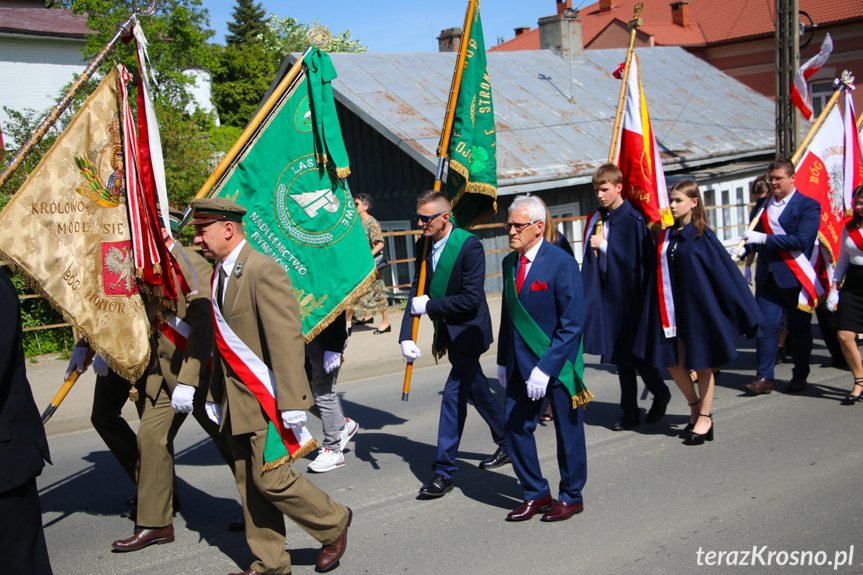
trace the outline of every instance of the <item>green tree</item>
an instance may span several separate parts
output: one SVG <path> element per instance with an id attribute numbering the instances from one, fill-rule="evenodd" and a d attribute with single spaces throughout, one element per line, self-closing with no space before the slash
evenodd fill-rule
<path id="1" fill-rule="evenodd" d="M 272 13 L 266 23 L 266 30 L 261 39 L 267 52 L 271 55 L 276 69 L 280 66 L 289 53 L 305 51 L 309 44 L 307 36 L 310 29 L 319 25 L 317 19 L 311 24 L 298 22 L 295 18 L 289 17 L 280 18 Z M 361 41 L 352 39 L 350 29 L 333 35 L 331 44 L 325 50 L 330 53 L 341 52 L 362 53 L 366 52 L 368 48 L 362 45 Z"/>
<path id="2" fill-rule="evenodd" d="M 4 106 L 3 108 L 9 118 L 3 126 L 4 149 L 3 166 L 9 165 L 14 154 L 18 151 L 18 147 L 28 140 L 32 134 L 50 110 L 42 112 L 31 109 L 17 111 Z M 55 129 L 48 132 L 31 154 L 27 156 L 20 166 L 0 189 L 0 211 L 5 206 L 24 181 L 29 174 L 38 164 L 44 154 L 53 144 L 61 130 Z M 15 142 L 18 146 L 13 146 L 8 142 Z"/>
<path id="3" fill-rule="evenodd" d="M 232 15 L 233 20 L 227 23 L 229 34 L 225 36 L 225 41 L 228 46 L 236 46 L 251 41 L 255 41 L 265 32 L 266 28 L 265 16 L 266 12 L 261 3 L 256 3 L 252 0 L 237 0 L 237 3 L 233 10 Z"/>
<path id="4" fill-rule="evenodd" d="M 232 46 L 228 46 L 221 50 L 219 57 L 219 66 L 211 71 L 213 83 L 212 88 L 212 98 L 222 123 L 229 126 L 242 127 L 250 120 L 275 75 L 275 70 L 272 59 L 259 41 L 254 41 Z"/>

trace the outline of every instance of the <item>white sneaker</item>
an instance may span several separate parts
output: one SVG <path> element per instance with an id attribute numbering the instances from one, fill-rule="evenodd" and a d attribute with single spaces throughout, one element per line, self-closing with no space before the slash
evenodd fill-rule
<path id="1" fill-rule="evenodd" d="M 339 447 L 342 452 L 349 442 L 357 432 L 359 428 L 357 422 L 346 417 L 346 424 L 344 429 L 340 431 L 340 443 Z"/>
<path id="2" fill-rule="evenodd" d="M 345 461 L 342 453 L 323 448 L 313 462 L 309 464 L 308 469 L 313 472 L 322 473 L 335 469 L 344 465 Z"/>

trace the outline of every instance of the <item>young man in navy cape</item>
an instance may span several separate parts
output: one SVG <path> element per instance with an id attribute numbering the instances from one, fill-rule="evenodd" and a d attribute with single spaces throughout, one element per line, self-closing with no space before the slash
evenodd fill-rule
<path id="1" fill-rule="evenodd" d="M 769 179 L 772 195 L 768 196 L 766 209 L 756 230 L 744 232 L 743 237 L 746 241 L 744 251 L 760 244 L 755 276 L 756 301 L 765 321 L 761 326 L 756 337 L 756 354 L 758 367 L 755 380 L 744 388 L 753 395 L 770 394 L 773 389 L 774 369 L 777 357 L 777 333 L 784 310 L 787 315 L 793 365 L 792 378 L 787 387 L 787 392 L 798 393 L 806 388 L 812 347 L 811 318 L 812 310 L 804 310 L 800 304 L 800 293 L 807 281 L 804 268 L 811 267 L 809 260 L 819 231 L 821 208 L 818 202 L 796 191 L 794 163 L 781 157 L 769 164 Z M 797 262 L 792 269 L 788 261 Z"/>
<path id="2" fill-rule="evenodd" d="M 653 313 L 658 302 L 656 292 L 656 252 L 652 236 L 643 217 L 622 194 L 623 176 L 617 165 L 607 164 L 598 168 L 593 177 L 593 186 L 601 208 L 589 218 L 582 267 L 587 314 L 585 324 L 585 352 L 601 356 L 601 362 L 616 364 L 620 381 L 622 417 L 613 427 L 616 432 L 638 426 L 641 420 L 637 399 L 636 370 L 655 399 L 645 419 L 649 423 L 659 421 L 665 414 L 671 395 L 656 366 L 663 364 L 652 356 L 661 349 L 662 343 L 657 314 Z"/>
<path id="3" fill-rule="evenodd" d="M 431 190 L 421 193 L 417 200 L 417 211 L 414 215 L 423 233 L 416 246 L 416 272 L 407 303 L 410 313 L 404 314 L 400 335 L 400 343 L 405 360 L 411 362 L 420 356 L 420 351 L 412 338 L 412 317 L 427 314 L 435 324 L 435 338 L 432 351 L 440 358 L 446 351 L 452 368 L 444 388 L 441 406 L 436 460 L 433 465 L 434 475 L 420 490 L 420 495 L 429 498 L 441 497 L 453 488 L 453 475 L 457 469 L 455 461 L 470 399 L 489 427 L 497 450 L 491 457 L 481 462 L 479 466 L 486 469 L 499 467 L 509 462 L 504 432 L 503 411 L 493 396 L 479 363 L 479 358 L 489 347 L 493 339 L 491 321 L 485 295 L 485 254 L 479 238 L 451 224 L 449 202 L 443 193 Z M 416 297 L 425 238 L 433 242 L 426 261 L 427 277 L 425 295 Z"/>
<path id="4" fill-rule="evenodd" d="M 506 226 L 512 251 L 503 261 L 504 293 L 498 342 L 498 380 L 506 389 L 506 435 L 514 470 L 524 491 L 522 504 L 506 516 L 507 521 L 525 521 L 542 512 L 542 521 L 562 521 L 583 510 L 582 490 L 586 480 L 586 449 L 582 407 L 593 397 L 583 384 L 582 331 L 585 310 L 582 283 L 577 263 L 569 254 L 543 239 L 545 207 L 536 197 L 518 196 L 509 209 Z M 534 436 L 543 400 L 547 394 L 552 407 L 557 441 L 557 458 L 560 476 L 557 502 L 552 497 L 548 480 L 542 474 Z"/>

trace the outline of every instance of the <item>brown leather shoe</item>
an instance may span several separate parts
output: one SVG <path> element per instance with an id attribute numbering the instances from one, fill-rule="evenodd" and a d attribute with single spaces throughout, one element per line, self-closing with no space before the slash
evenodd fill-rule
<path id="1" fill-rule="evenodd" d="M 552 508 L 541 517 L 541 521 L 548 522 L 561 521 L 569 519 L 570 517 L 583 511 L 584 507 L 583 503 L 570 504 L 557 500 Z"/>
<path id="2" fill-rule="evenodd" d="M 347 533 L 352 521 L 352 510 L 348 508 L 349 515 L 347 523 L 344 529 L 337 539 L 333 543 L 323 546 L 319 555 L 316 566 L 316 571 L 320 573 L 328 571 L 334 568 L 345 551 L 346 547 Z"/>
<path id="3" fill-rule="evenodd" d="M 250 569 L 240 573 L 234 573 L 228 575 L 263 575 L 251 569 Z M 291 575 L 291 571 L 287 573 L 280 575 Z"/>
<path id="4" fill-rule="evenodd" d="M 542 513 L 547 511 L 551 508 L 554 501 L 550 495 L 543 498 L 535 500 L 524 500 L 520 506 L 506 516 L 506 521 L 525 521 L 531 519 L 537 512 Z"/>
<path id="5" fill-rule="evenodd" d="M 139 529 L 135 531 L 133 536 L 126 539 L 114 541 L 111 546 L 116 550 L 123 552 L 136 551 L 152 544 L 161 544 L 170 543 L 175 540 L 173 525 L 158 529 Z"/>
<path id="6" fill-rule="evenodd" d="M 760 378 L 755 380 L 751 383 L 744 386 L 750 393 L 755 395 L 772 393 L 773 389 L 773 385 L 772 381 L 762 378 Z"/>
<path id="7" fill-rule="evenodd" d="M 808 384 L 806 378 L 792 378 L 789 383 L 786 389 L 787 393 L 798 393 L 803 392 L 806 388 Z"/>

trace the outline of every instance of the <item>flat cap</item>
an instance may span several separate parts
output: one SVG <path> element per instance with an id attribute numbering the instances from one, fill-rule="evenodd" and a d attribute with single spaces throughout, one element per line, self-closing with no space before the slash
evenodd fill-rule
<path id="1" fill-rule="evenodd" d="M 184 213 L 176 208 L 169 207 L 169 220 L 170 228 L 171 232 L 176 233 L 179 231 L 179 225 L 183 218 Z"/>
<path id="2" fill-rule="evenodd" d="M 242 218 L 246 214 L 247 210 L 237 203 L 227 198 L 221 197 L 214 198 L 202 198 L 193 200 L 191 203 L 193 214 L 192 225 L 208 223 L 215 221 L 227 221 L 242 222 Z"/>

